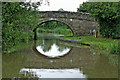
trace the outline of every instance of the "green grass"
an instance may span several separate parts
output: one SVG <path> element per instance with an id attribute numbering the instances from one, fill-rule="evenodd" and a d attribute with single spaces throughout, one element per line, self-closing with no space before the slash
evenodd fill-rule
<path id="1" fill-rule="evenodd" d="M 104 50 L 108 51 L 112 51 L 112 49 L 117 49 L 118 51 L 118 44 L 119 40 L 115 39 L 102 38 L 102 37 L 95 38 L 94 36 L 86 36 L 72 37 L 68 37 L 62 36 L 61 38 L 75 40 L 80 40 L 81 43 L 90 44 L 92 48 Z"/>
<path id="2" fill-rule="evenodd" d="M 62 34 L 66 36 L 72 36 L 73 34 L 71 30 L 69 29 L 58 28 L 50 29 L 38 28 L 37 32 L 40 33 L 49 33 Z"/>

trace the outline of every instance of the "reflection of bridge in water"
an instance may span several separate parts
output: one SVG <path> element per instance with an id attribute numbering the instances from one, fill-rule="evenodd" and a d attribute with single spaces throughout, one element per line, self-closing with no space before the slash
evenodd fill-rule
<path id="1" fill-rule="evenodd" d="M 45 52 L 42 48 L 41 46 L 34 46 L 33 49 L 35 53 L 37 56 L 42 55 L 46 56 L 50 58 L 57 58 L 63 56 L 67 54 L 71 51 L 71 48 L 63 49 L 65 50 L 59 51 L 59 50 L 58 46 L 55 44 L 52 45 L 50 50 Z"/>
<path id="2" fill-rule="evenodd" d="M 50 69 L 48 68 L 57 69 L 64 68 L 62 69 L 67 68 L 76 68 L 81 67 L 79 68 L 84 67 L 84 68 L 87 67 L 92 68 L 95 63 L 96 63 L 97 59 L 97 57 L 92 55 L 90 51 L 88 50 L 90 49 L 84 48 L 81 49 L 77 48 L 71 48 L 71 50 L 67 53 L 68 54 L 61 57 L 52 59 L 51 59 L 45 56 L 44 56 L 37 51 L 36 47 L 33 47 L 32 49 L 34 54 L 31 54 L 32 57 L 34 57 L 30 59 L 30 65 L 25 67 L 38 68 L 43 68 Z"/>
<path id="3" fill-rule="evenodd" d="M 79 44 L 72 43 L 74 44 L 66 42 L 58 40 L 59 39 L 54 39 L 44 38 L 42 39 L 41 37 L 41 40 L 34 41 L 34 46 L 32 48 L 33 54 L 31 54 L 31 56 L 35 56 L 34 57 L 30 59 L 30 61 L 31 65 L 28 67 L 32 66 L 30 67 L 47 68 L 45 69 L 49 68 L 47 69 L 52 68 L 74 68 L 91 66 L 91 68 L 93 64 L 94 65 L 97 60 L 96 56 L 92 55 L 90 49 L 88 48 L 82 48 L 70 47 L 71 45 L 74 46 L 74 45 L 76 46 L 80 46 L 80 42 Z M 50 51 L 52 48 L 53 47 L 49 48 L 48 46 L 52 46 L 52 45 L 56 44 L 56 46 L 58 49 L 58 50 L 59 54 L 55 53 L 57 57 L 55 57 L 49 58 L 52 56 L 48 55 L 52 53 L 52 52 L 46 55 L 44 54 L 46 53 L 41 53 L 41 51 L 39 51 L 38 46 L 39 48 L 41 44 L 41 50 L 42 48 L 45 49 L 45 51 L 43 50 L 44 52 L 50 52 Z M 62 54 L 62 53 L 59 52 L 64 52 L 62 51 L 67 50 L 66 52 Z M 36 64 L 37 63 L 36 65 L 32 65 L 33 62 L 34 64 L 34 60 Z M 59 50 L 61 47 L 61 51 L 59 51 Z M 54 48 L 53 51 L 55 51 Z M 46 48 L 48 48 L 50 49 L 48 49 Z M 46 50 L 47 49 L 48 50 L 46 51 Z M 62 55 L 59 55 L 60 54 Z"/>

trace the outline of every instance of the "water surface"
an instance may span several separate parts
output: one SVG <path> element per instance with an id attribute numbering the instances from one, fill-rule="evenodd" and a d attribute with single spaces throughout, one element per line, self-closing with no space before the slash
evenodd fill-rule
<path id="1" fill-rule="evenodd" d="M 71 43 L 63 42 L 58 39 L 55 38 L 55 36 L 46 36 L 48 35 L 39 37 L 39 40 L 31 42 L 30 44 L 34 44 L 33 45 L 25 49 L 20 50 L 12 53 L 10 54 L 3 54 L 3 65 L 2 70 L 3 68 L 3 75 L 2 73 L 3 78 L 44 78 L 117 78 L 118 76 L 118 68 L 117 66 L 112 64 L 112 62 L 110 62 L 107 56 L 103 55 L 98 55 L 97 53 L 90 51 L 93 49 L 87 48 L 79 48 L 75 46 L 82 46 L 79 44 L 75 44 Z M 71 46 L 72 45 L 74 46 Z"/>

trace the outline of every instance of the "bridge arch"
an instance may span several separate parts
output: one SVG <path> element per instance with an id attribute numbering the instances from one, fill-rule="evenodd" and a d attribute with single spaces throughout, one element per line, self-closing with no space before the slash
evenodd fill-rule
<path id="1" fill-rule="evenodd" d="M 33 29 L 34 35 L 34 40 L 38 39 L 36 38 L 37 36 L 36 30 L 40 27 L 39 26 L 43 24 L 43 23 L 52 22 L 53 21 L 60 22 L 68 26 L 71 31 L 72 31 L 74 37 L 74 32 L 72 27 L 73 26 L 68 23 L 61 20 L 55 20 L 57 19 L 53 20 L 43 20 Z"/>
<path id="2" fill-rule="evenodd" d="M 36 36 L 36 30 L 39 26 L 40 25 L 43 23 L 51 21 L 56 21 L 61 22 L 69 26 L 69 27 L 73 33 L 73 36 L 86 36 L 93 35 L 92 32 L 95 28 L 96 31 L 97 29 L 98 24 L 97 23 L 93 17 L 89 17 L 89 13 L 77 12 L 72 12 L 62 11 L 64 12 L 58 11 L 40 11 L 39 14 L 40 14 L 40 18 L 39 21 L 40 19 L 40 24 L 33 29 L 34 35 L 35 36 L 34 39 Z"/>

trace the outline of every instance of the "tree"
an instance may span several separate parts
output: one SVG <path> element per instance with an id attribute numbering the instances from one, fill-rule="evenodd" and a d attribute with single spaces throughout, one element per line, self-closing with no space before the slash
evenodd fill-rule
<path id="1" fill-rule="evenodd" d="M 25 42 L 33 38 L 31 36 L 32 33 L 27 33 L 29 32 L 25 31 L 25 29 L 29 29 L 33 26 L 34 26 L 38 23 L 39 17 L 38 11 L 36 11 L 38 6 L 40 5 L 39 1 L 38 3 L 33 3 L 25 2 L 27 3 L 21 2 L 3 2 L 2 5 L 2 25 L 3 23 L 2 32 L 2 38 L 3 38 L 2 40 L 3 52 L 8 52 L 10 49 L 11 48 L 16 45 L 19 44 L 19 43 L 24 41 Z"/>
<path id="2" fill-rule="evenodd" d="M 86 2 L 81 5 L 80 6 L 78 9 L 78 12 L 87 12 L 91 13 L 91 17 L 92 16 L 98 21 L 99 27 L 98 25 L 100 33 L 100 34 L 105 37 L 110 38 L 108 37 L 115 38 L 120 37 L 120 20 L 119 16 L 120 18 L 120 14 L 119 12 L 120 8 L 119 5 L 120 7 L 120 2 Z"/>
<path id="3" fill-rule="evenodd" d="M 63 8 L 61 8 L 57 11 L 64 11 Z"/>

